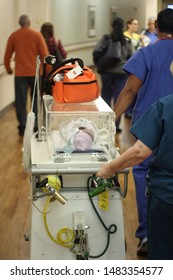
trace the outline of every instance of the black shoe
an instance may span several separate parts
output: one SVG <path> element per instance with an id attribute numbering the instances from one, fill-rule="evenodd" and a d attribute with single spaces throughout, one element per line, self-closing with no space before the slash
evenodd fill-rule
<path id="1" fill-rule="evenodd" d="M 19 130 L 19 136 L 24 136 L 24 130 L 20 129 L 22 130 Z"/>
<path id="2" fill-rule="evenodd" d="M 25 128 L 26 127 L 22 125 L 18 125 L 18 132 L 19 136 L 24 136 Z"/>
<path id="3" fill-rule="evenodd" d="M 38 128 L 36 127 L 34 127 L 34 132 L 35 134 L 38 130 Z"/>
<path id="4" fill-rule="evenodd" d="M 121 133 L 122 131 L 122 129 L 118 128 L 116 128 L 116 133 Z"/>
<path id="5" fill-rule="evenodd" d="M 24 131 L 19 131 L 19 136 L 24 136 Z"/>
<path id="6" fill-rule="evenodd" d="M 130 114 L 125 114 L 124 117 L 128 119 L 131 119 L 132 117 L 132 115 Z"/>

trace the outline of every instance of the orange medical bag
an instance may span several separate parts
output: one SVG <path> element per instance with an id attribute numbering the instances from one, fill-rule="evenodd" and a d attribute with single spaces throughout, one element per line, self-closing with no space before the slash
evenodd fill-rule
<path id="1" fill-rule="evenodd" d="M 47 81 L 51 90 L 51 94 L 53 95 L 54 99 L 57 103 L 73 103 L 88 102 L 93 101 L 98 98 L 100 93 L 99 90 L 99 86 L 95 74 L 89 67 L 85 66 L 82 60 L 78 58 L 73 58 L 64 61 L 58 68 L 53 70 L 48 76 Z M 81 71 L 78 73 L 76 72 Z"/>

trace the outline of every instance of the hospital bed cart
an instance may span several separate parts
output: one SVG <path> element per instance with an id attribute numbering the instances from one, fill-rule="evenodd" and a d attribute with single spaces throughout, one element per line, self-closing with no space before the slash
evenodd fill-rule
<path id="1" fill-rule="evenodd" d="M 105 102 L 101 97 L 92 102 L 78 103 L 56 103 L 52 97 L 48 95 L 43 95 L 43 102 L 44 107 L 43 114 L 43 121 L 39 137 L 37 133 L 32 135 L 31 146 L 31 182 L 32 186 L 31 195 L 31 201 L 30 254 L 30 259 L 75 260 L 112 260 L 125 259 L 125 243 L 122 198 L 126 196 L 127 190 L 129 169 L 122 170 L 114 177 L 108 180 L 104 180 L 95 176 L 99 168 L 104 162 L 108 162 L 119 156 L 119 152 L 115 145 L 115 115 L 113 111 Z M 122 175 L 123 186 L 120 186 L 119 180 Z"/>

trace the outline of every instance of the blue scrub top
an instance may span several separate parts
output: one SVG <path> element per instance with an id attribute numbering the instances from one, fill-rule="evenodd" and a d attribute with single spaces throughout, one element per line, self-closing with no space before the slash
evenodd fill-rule
<path id="1" fill-rule="evenodd" d="M 148 44 L 152 44 L 158 40 L 157 33 L 155 32 L 151 33 L 149 30 L 145 30 L 147 31 L 143 34 L 145 35 L 150 39 L 150 43 Z"/>
<path id="2" fill-rule="evenodd" d="M 173 93 L 173 77 L 170 71 L 170 65 L 173 60 L 173 39 L 166 37 L 168 38 L 158 40 L 153 44 L 142 48 L 135 52 L 127 62 L 123 68 L 128 74 L 133 74 L 141 80 L 143 81 L 142 87 L 140 89 L 138 93 L 137 100 L 133 110 L 132 123 L 136 122 L 136 121 L 149 107 L 152 104 L 160 98 L 168 95 Z"/>
<path id="3" fill-rule="evenodd" d="M 132 127 L 131 131 L 135 136 L 136 138 L 140 140 L 154 152 L 150 162 L 149 167 L 147 179 L 147 185 L 152 193 L 161 199 L 169 203 L 173 204 L 173 95 L 169 95 L 169 96 L 162 98 L 157 102 L 154 103 Z"/>

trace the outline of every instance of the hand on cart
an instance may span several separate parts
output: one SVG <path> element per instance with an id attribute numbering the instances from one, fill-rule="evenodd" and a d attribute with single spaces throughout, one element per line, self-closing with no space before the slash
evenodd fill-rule
<path id="1" fill-rule="evenodd" d="M 100 168 L 96 174 L 96 177 L 105 178 L 103 179 L 108 179 L 114 176 L 115 174 L 115 170 L 112 169 L 109 163 L 105 163 L 101 165 Z"/>

